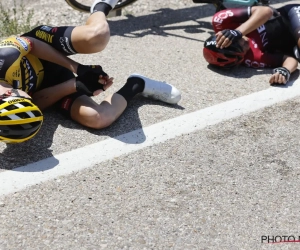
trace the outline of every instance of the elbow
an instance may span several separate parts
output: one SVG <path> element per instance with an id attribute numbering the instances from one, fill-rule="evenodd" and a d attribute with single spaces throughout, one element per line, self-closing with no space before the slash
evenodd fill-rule
<path id="1" fill-rule="evenodd" d="M 273 15 L 273 9 L 269 7 L 265 6 L 262 8 L 265 8 L 265 13 L 266 17 L 268 17 L 269 20 Z"/>
<path id="2" fill-rule="evenodd" d="M 251 14 L 252 16 L 255 12 L 258 16 L 265 17 L 266 20 L 269 20 L 273 15 L 273 9 L 268 6 L 253 6 L 251 9 Z"/>
<path id="3" fill-rule="evenodd" d="M 260 16 L 261 15 L 263 16 L 267 19 L 265 20 L 269 20 L 273 15 L 273 9 L 267 6 L 260 6 L 261 10 Z"/>

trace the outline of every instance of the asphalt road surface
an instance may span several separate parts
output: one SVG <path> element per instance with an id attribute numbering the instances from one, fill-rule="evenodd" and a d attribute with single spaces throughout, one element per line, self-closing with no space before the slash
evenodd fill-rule
<path id="1" fill-rule="evenodd" d="M 110 75 L 115 77 L 115 84 L 104 95 L 115 92 L 123 85 L 130 74 L 136 72 L 155 79 L 168 81 L 182 91 L 182 99 L 176 106 L 169 105 L 142 97 L 135 98 L 120 119 L 110 127 L 100 131 L 90 130 L 64 118 L 52 110 L 45 111 L 45 123 L 36 137 L 22 144 L 12 145 L 0 144 L 0 249 L 52 249 L 183 249 L 215 250 L 268 249 L 300 249 L 299 199 L 300 103 L 299 71 L 294 73 L 287 87 L 270 87 L 268 79 L 272 70 L 255 70 L 242 67 L 231 71 L 215 71 L 209 68 L 202 56 L 203 42 L 213 33 L 210 21 L 215 9 L 209 5 L 183 5 L 172 1 L 172 8 L 166 8 L 164 0 L 161 8 L 146 8 L 136 13 L 127 10 L 128 15 L 109 19 L 112 36 L 106 51 L 91 55 L 77 55 L 72 58 L 87 64 L 101 64 Z M 280 6 L 279 1 L 273 1 L 275 7 Z M 94 98 L 100 102 L 104 96 Z"/>

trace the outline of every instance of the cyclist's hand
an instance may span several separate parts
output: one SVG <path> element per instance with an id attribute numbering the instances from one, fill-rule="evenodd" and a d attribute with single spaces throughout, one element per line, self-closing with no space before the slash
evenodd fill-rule
<path id="1" fill-rule="evenodd" d="M 93 94 L 94 96 L 98 95 L 109 88 L 113 83 L 114 78 L 110 77 L 110 79 L 107 75 L 107 77 L 104 77 L 100 78 L 100 82 L 103 86 L 103 91 L 102 89 L 94 91 Z"/>
<path id="2" fill-rule="evenodd" d="M 83 75 L 77 76 L 76 79 L 76 88 L 77 92 L 80 92 L 89 96 L 96 95 L 100 93 L 105 90 L 112 85 L 113 81 L 113 78 L 109 78 L 106 74 L 106 76 L 99 76 L 99 74 L 97 73 L 87 72 Z"/>
<path id="3" fill-rule="evenodd" d="M 280 67 L 273 69 L 273 73 L 269 81 L 270 84 L 286 84 L 288 81 L 290 77 L 290 71 L 284 67 Z"/>
<path id="4" fill-rule="evenodd" d="M 226 30 L 219 31 L 216 35 L 216 43 L 217 41 L 216 47 L 219 48 L 219 47 L 222 49 L 228 47 L 232 42 L 240 40 L 242 38 L 242 34 L 240 31 L 236 30 L 224 29 Z"/>
<path id="5" fill-rule="evenodd" d="M 78 76 L 80 76 L 84 75 L 89 72 L 92 73 L 98 74 L 99 76 L 103 76 L 103 77 L 107 76 L 107 73 L 105 73 L 100 65 L 85 65 L 79 64 L 77 70 L 77 72 L 76 72 Z"/>

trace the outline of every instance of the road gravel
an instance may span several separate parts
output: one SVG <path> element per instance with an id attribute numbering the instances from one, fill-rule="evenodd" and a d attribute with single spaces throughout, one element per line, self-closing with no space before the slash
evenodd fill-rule
<path id="1" fill-rule="evenodd" d="M 262 243 L 261 236 L 293 235 L 300 236 L 299 217 L 299 165 L 300 135 L 299 126 L 300 106 L 299 97 L 289 101 L 200 130 L 133 153 L 117 157 L 88 169 L 55 179 L 0 198 L 0 250 L 36 249 L 138 249 L 192 249 L 207 250 L 299 249 L 299 243 L 271 244 Z M 131 73 L 137 72 L 159 80 L 165 80 L 173 84 L 182 91 L 182 100 L 174 106 L 141 97 L 135 98 L 118 121 L 109 128 L 99 131 L 86 129 L 75 123 L 65 119 L 51 110 L 45 111 L 45 123 L 38 135 L 28 142 L 17 145 L 0 144 L 0 172 L 11 171 L 18 167 L 66 152 L 135 130 L 269 88 L 268 80 L 271 70 L 257 70 L 242 68 L 230 71 L 212 71 L 202 57 L 203 42 L 213 33 L 210 21 L 215 9 L 210 5 L 176 0 L 154 1 L 140 0 L 123 11 L 123 16 L 110 18 L 111 40 L 107 48 L 103 52 L 91 55 L 75 55 L 74 59 L 87 64 L 101 64 L 108 73 L 115 77 L 115 83 L 105 95 L 94 98 L 98 103 L 107 95 L 116 91 L 122 86 Z M 63 0 L 44 1 L 28 0 L 25 7 L 34 9 L 34 21 L 54 25 L 82 25 L 89 15 L 72 10 Z M 299 70 L 292 76 L 291 81 L 298 79 Z M 8 0 L 3 3 L 11 6 L 12 0 Z M 274 4 L 288 2 L 273 0 Z"/>

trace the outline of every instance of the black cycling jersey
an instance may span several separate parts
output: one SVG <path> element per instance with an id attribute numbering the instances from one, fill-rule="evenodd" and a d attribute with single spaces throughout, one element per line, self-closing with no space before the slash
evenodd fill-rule
<path id="1" fill-rule="evenodd" d="M 260 33 L 260 37 L 263 39 L 267 39 L 268 40 L 268 44 L 264 47 L 264 51 L 273 52 L 278 51 L 289 54 L 292 54 L 292 50 L 293 48 L 296 44 L 292 34 L 290 31 L 289 27 L 289 23 L 287 19 L 283 16 L 281 14 L 279 10 L 273 9 L 273 17 L 270 19 L 264 24 L 265 28 L 265 33 L 263 32 Z"/>

